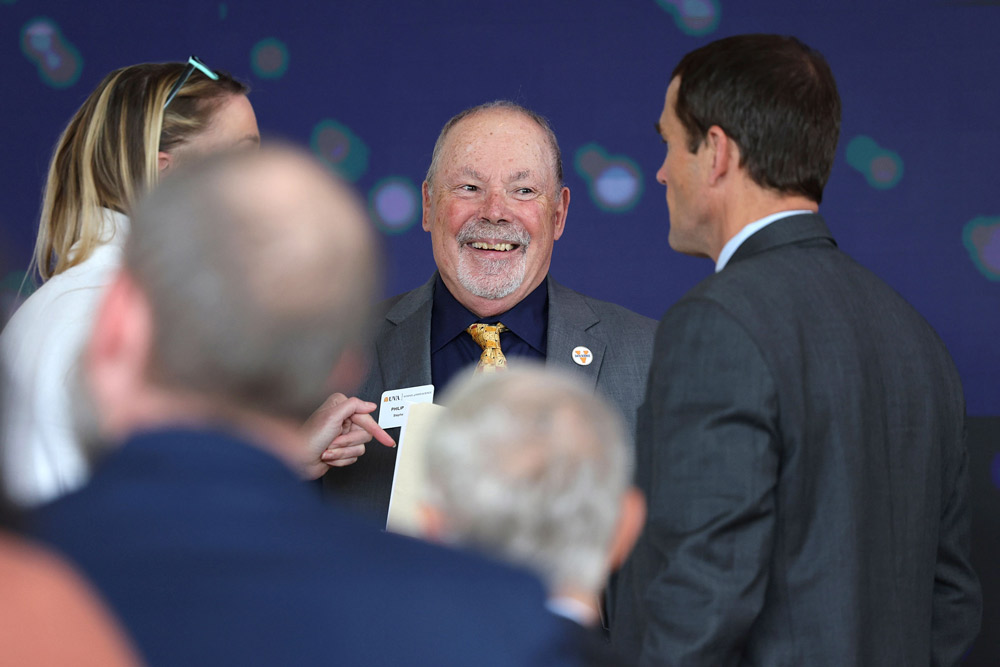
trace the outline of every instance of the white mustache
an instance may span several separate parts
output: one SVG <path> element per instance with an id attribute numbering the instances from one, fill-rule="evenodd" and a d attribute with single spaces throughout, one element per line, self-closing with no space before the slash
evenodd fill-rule
<path id="1" fill-rule="evenodd" d="M 463 245 L 470 242 L 483 239 L 489 239 L 518 245 L 525 247 L 531 243 L 531 237 L 520 223 L 508 223 L 500 224 L 485 222 L 478 220 L 471 220 L 464 224 L 456 235 L 456 241 Z"/>

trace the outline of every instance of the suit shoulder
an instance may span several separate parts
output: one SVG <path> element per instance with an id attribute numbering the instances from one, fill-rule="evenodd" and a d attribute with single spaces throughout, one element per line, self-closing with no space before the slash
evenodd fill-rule
<path id="1" fill-rule="evenodd" d="M 622 328 L 622 335 L 652 336 L 657 326 L 657 321 L 653 319 L 635 312 L 625 307 L 615 303 L 598 299 L 564 288 L 578 296 L 600 317 L 602 324 Z"/>

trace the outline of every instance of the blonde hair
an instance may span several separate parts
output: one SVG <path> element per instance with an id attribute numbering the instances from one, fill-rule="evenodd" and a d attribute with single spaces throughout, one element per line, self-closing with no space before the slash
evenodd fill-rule
<path id="1" fill-rule="evenodd" d="M 49 168 L 32 263 L 44 281 L 86 260 L 98 246 L 110 240 L 102 237 L 103 225 L 102 206 L 128 215 L 138 195 L 156 183 L 158 178 L 158 151 L 170 152 L 204 130 L 221 101 L 228 96 L 248 93 L 246 85 L 222 71 L 216 81 L 195 70 L 166 109 L 162 108 L 170 90 L 184 72 L 185 63 L 149 63 L 121 68 L 107 75 L 74 115 L 58 141 Z"/>

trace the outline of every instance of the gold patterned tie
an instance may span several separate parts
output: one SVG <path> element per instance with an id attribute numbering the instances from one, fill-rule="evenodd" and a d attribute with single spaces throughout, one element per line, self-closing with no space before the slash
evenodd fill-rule
<path id="1" fill-rule="evenodd" d="M 470 325 L 466 330 L 483 350 L 478 364 L 474 373 L 488 373 L 505 370 L 507 366 L 506 359 L 500 347 L 500 333 L 510 330 L 500 322 L 495 325 L 490 325 L 478 323 Z"/>

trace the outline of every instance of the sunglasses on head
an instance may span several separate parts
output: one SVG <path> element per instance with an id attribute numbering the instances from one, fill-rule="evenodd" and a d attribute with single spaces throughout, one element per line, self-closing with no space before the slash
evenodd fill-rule
<path id="1" fill-rule="evenodd" d="M 197 56 L 191 55 L 188 60 L 188 64 L 177 81 L 172 87 L 164 103 L 164 110 L 168 106 L 195 70 L 201 71 L 206 76 L 212 80 L 219 80 L 219 75 L 206 66 Z"/>

